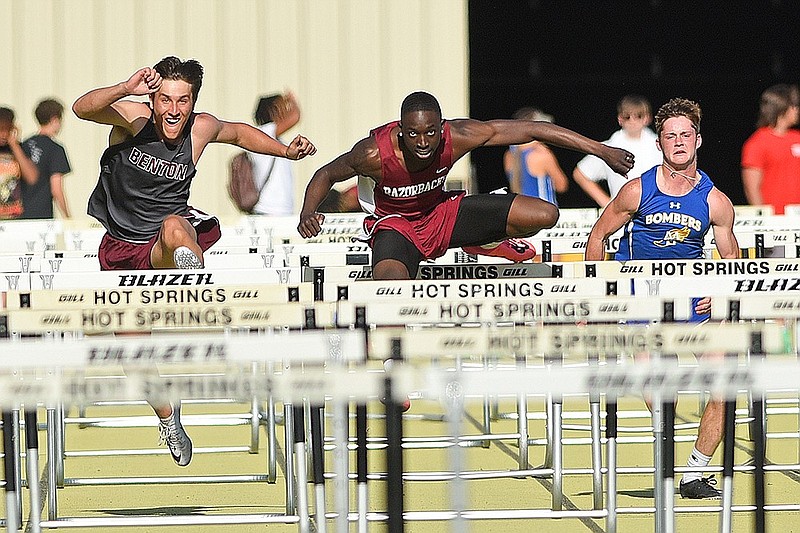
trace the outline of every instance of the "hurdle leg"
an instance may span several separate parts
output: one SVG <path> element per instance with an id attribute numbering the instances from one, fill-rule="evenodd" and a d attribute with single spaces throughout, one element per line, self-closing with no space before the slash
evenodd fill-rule
<path id="1" fill-rule="evenodd" d="M 603 507 L 603 490 L 602 467 L 601 419 L 600 414 L 600 401 L 599 394 L 592 394 L 590 397 L 591 439 L 592 468 L 593 482 L 593 508 L 600 511 Z"/>
<path id="2" fill-rule="evenodd" d="M 47 494 L 48 520 L 56 520 L 58 507 L 57 500 L 57 447 L 56 443 L 57 433 L 55 429 L 58 420 L 55 408 L 51 406 L 46 408 L 47 430 L 46 434 L 47 442 Z"/>
<path id="3" fill-rule="evenodd" d="M 559 394 L 553 394 L 553 417 L 552 421 L 553 431 L 552 454 L 553 481 L 552 484 L 552 511 L 563 511 L 563 423 L 562 419 L 563 403 L 563 397 Z M 560 367 L 563 363 L 563 355 L 559 354 L 553 359 L 554 365 Z"/>
<path id="4" fill-rule="evenodd" d="M 63 403 L 58 403 L 56 411 L 57 419 L 54 427 L 56 431 L 55 447 L 56 453 L 56 458 L 57 488 L 64 488 L 65 474 L 64 464 L 65 456 L 65 411 Z"/>
<path id="5" fill-rule="evenodd" d="M 454 473 L 455 477 L 451 483 L 450 490 L 451 509 L 455 510 L 455 516 L 451 524 L 451 531 L 462 532 L 468 531 L 469 527 L 464 516 L 468 502 L 466 483 L 462 475 L 465 466 L 464 461 L 464 451 L 459 443 L 459 436 L 462 431 L 462 422 L 464 415 L 464 399 L 459 387 L 448 388 L 449 393 L 445 393 L 446 416 L 450 433 L 452 440 L 449 454 L 451 469 Z M 451 383 L 458 384 L 459 380 L 458 373 Z"/>
<path id="6" fill-rule="evenodd" d="M 484 433 L 488 436 L 491 432 L 491 424 L 492 410 L 491 408 L 492 396 L 487 394 L 483 399 L 483 417 Z M 483 365 L 484 373 L 490 369 L 489 358 L 484 358 Z M 491 444 L 491 440 L 487 439 L 482 444 L 482 448 L 489 448 Z"/>
<path id="7" fill-rule="evenodd" d="M 349 403 L 345 400 L 334 404 L 333 430 L 335 443 L 334 454 L 334 468 L 336 474 L 334 480 L 334 493 L 336 516 L 336 533 L 349 533 L 349 451 L 348 447 L 349 437 Z"/>
<path id="8" fill-rule="evenodd" d="M 402 533 L 404 529 L 404 517 L 403 474 L 404 470 L 402 444 L 403 433 L 402 422 L 402 407 L 394 397 L 391 377 L 387 377 L 385 381 L 386 413 L 386 419 L 387 453 L 386 457 L 387 469 L 387 495 L 388 533 Z"/>
<path id="9" fill-rule="evenodd" d="M 357 456 L 357 491 L 358 533 L 367 533 L 368 490 L 367 477 L 368 468 L 367 445 L 367 405 L 362 403 L 356 404 L 356 426 Z"/>
<path id="10" fill-rule="evenodd" d="M 518 445 L 519 449 L 518 458 L 518 469 L 523 470 L 528 468 L 529 461 L 528 446 L 529 437 L 527 419 L 527 396 L 523 393 L 519 393 L 517 399 L 518 427 Z"/>
<path id="11" fill-rule="evenodd" d="M 617 496 L 616 492 L 617 486 L 617 424 L 618 420 L 617 415 L 617 403 L 616 396 L 611 394 L 606 394 L 606 433 L 607 441 L 606 445 L 607 465 L 607 475 L 606 498 L 607 509 L 606 524 L 606 533 L 616 533 L 617 519 Z"/>
<path id="12" fill-rule="evenodd" d="M 552 419 L 553 431 L 552 460 L 553 475 L 552 490 L 552 510 L 559 511 L 563 509 L 563 458 L 562 437 L 563 433 L 562 422 L 562 414 L 563 404 L 560 396 L 554 396 L 553 407 L 553 421 Z"/>
<path id="13" fill-rule="evenodd" d="M 251 399 L 250 426 L 251 432 L 251 438 L 250 442 L 249 453 L 254 454 L 258 453 L 259 443 L 260 411 L 260 403 L 258 398 L 254 395 Z M 251 372 L 254 377 L 258 374 L 258 363 L 254 361 L 251 365 Z"/>
<path id="14" fill-rule="evenodd" d="M 671 400 L 663 402 L 662 413 L 663 411 L 664 430 L 663 434 L 664 442 L 663 448 L 664 456 L 662 468 L 663 468 L 663 500 L 664 504 L 663 513 L 663 529 L 664 533 L 675 533 L 675 517 L 674 512 L 675 496 L 674 473 L 674 433 L 675 411 L 675 402 Z"/>
<path id="15" fill-rule="evenodd" d="M 40 524 L 41 520 L 41 495 L 39 483 L 39 459 L 38 426 L 36 408 L 35 404 L 25 410 L 26 459 L 27 482 L 29 490 L 30 509 L 28 530 L 32 533 L 39 533 L 41 530 Z"/>
<path id="16" fill-rule="evenodd" d="M 294 453 L 296 480 L 297 508 L 297 514 L 299 518 L 298 528 L 301 533 L 309 533 L 311 529 L 309 510 L 308 506 L 307 473 L 308 466 L 307 461 L 305 439 L 304 406 L 292 406 L 294 421 L 293 429 L 294 441 Z"/>
<path id="17" fill-rule="evenodd" d="M 286 484 L 285 488 L 286 494 L 286 515 L 294 515 L 296 510 L 295 486 L 294 481 L 295 476 L 294 467 L 294 421 L 292 404 L 285 402 L 284 407 L 285 454 L 285 476 Z"/>
<path id="18" fill-rule="evenodd" d="M 267 398 L 266 405 L 266 427 L 267 439 L 268 483 L 272 484 L 276 482 L 277 478 L 277 439 L 275 405 L 274 395 L 270 394 Z M 271 376 L 274 370 L 274 365 L 271 361 L 268 365 L 267 373 Z"/>
<path id="19" fill-rule="evenodd" d="M 735 399 L 725 401 L 725 424 L 723 446 L 723 477 L 722 500 L 722 513 L 720 521 L 720 533 L 730 533 L 732 530 L 732 517 L 733 476 L 735 437 L 735 409 L 736 403 Z"/>
<path id="20" fill-rule="evenodd" d="M 17 492 L 20 490 L 15 475 L 15 457 L 14 453 L 15 447 L 13 425 L 13 417 L 11 411 L 3 410 L 2 414 L 3 428 L 4 452 L 4 464 L 6 503 L 6 528 L 8 532 L 16 533 L 20 526 Z"/>
<path id="21" fill-rule="evenodd" d="M 307 401 L 303 401 L 303 406 L 304 420 L 308 420 L 309 424 L 304 424 L 305 432 L 305 442 L 309 444 L 304 447 L 306 455 L 306 468 L 307 466 L 306 476 L 309 481 L 313 481 L 314 477 L 313 470 L 313 463 L 311 443 L 312 443 L 311 424 L 311 406 Z"/>
<path id="22" fill-rule="evenodd" d="M 553 421 L 554 417 L 553 412 L 553 399 L 552 394 L 548 392 L 546 396 L 545 403 L 546 444 L 545 451 L 545 456 L 543 466 L 547 468 L 551 468 L 553 463 L 553 458 L 552 456 L 554 439 L 553 430 Z"/>
<path id="23" fill-rule="evenodd" d="M 596 392 L 590 392 L 589 398 L 590 414 L 591 446 L 593 485 L 593 509 L 599 510 L 603 509 L 602 464 L 601 433 L 600 402 L 600 395 Z M 589 359 L 590 365 L 598 366 L 598 359 L 597 355 L 590 354 Z"/>
<path id="24" fill-rule="evenodd" d="M 765 477 L 764 473 L 766 446 L 765 438 L 766 434 L 764 423 L 764 401 L 763 396 L 758 395 L 754 395 L 754 400 L 755 432 L 753 436 L 754 442 L 754 456 L 755 476 L 754 485 L 755 507 L 755 527 L 754 531 L 757 533 L 764 533 L 765 529 Z"/>
<path id="25" fill-rule="evenodd" d="M 528 445 L 529 439 L 527 413 L 527 395 L 524 393 L 519 393 L 517 397 L 518 431 L 518 467 L 521 471 L 527 469 L 529 464 L 529 450 Z M 516 362 L 517 368 L 524 369 L 525 365 L 525 357 L 517 357 Z"/>
<path id="26" fill-rule="evenodd" d="M 321 418 L 324 407 L 316 405 L 311 405 L 310 409 L 311 443 L 313 476 L 315 499 L 315 507 L 316 529 L 318 533 L 326 533 L 327 529 L 326 518 L 325 491 L 324 468 L 324 442 Z"/>
<path id="27" fill-rule="evenodd" d="M 17 513 L 16 523 L 22 525 L 22 506 L 23 502 L 22 493 L 22 486 L 21 441 L 20 409 L 17 407 L 12 410 L 12 424 L 11 429 L 14 435 L 13 444 L 13 455 L 14 459 L 13 466 L 14 468 L 13 473 L 15 480 L 17 489 L 15 495 L 17 500 L 15 508 Z"/>
<path id="28" fill-rule="evenodd" d="M 654 483 L 655 531 L 662 532 L 665 526 L 663 521 L 665 508 L 663 486 L 664 481 L 663 479 L 664 445 L 663 436 L 664 428 L 662 395 L 660 391 L 654 391 L 651 398 L 653 431 L 654 443 L 653 447 L 654 461 Z"/>

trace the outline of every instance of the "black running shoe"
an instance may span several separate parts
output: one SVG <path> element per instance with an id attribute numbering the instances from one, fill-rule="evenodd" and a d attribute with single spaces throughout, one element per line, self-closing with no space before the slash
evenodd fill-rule
<path id="1" fill-rule="evenodd" d="M 712 486 L 718 484 L 713 474 L 708 477 L 695 480 L 686 483 L 680 482 L 680 494 L 682 498 L 691 499 L 721 499 L 721 491 Z"/>

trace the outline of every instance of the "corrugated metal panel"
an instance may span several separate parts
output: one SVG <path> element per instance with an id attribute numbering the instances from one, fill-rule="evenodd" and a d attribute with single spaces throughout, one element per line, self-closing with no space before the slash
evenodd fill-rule
<path id="1" fill-rule="evenodd" d="M 300 124 L 291 133 L 302 132 L 318 146 L 318 155 L 296 164 L 298 206 L 304 187 L 314 170 L 351 147 L 374 126 L 397 117 L 402 98 L 412 90 L 425 89 L 439 97 L 446 117 L 467 116 L 468 102 L 467 0 L 135 0 L 124 2 L 101 0 L 3 0 L 6 32 L 0 32 L 0 103 L 15 109 L 24 137 L 36 132 L 32 109 L 41 98 L 55 95 L 69 107 L 76 98 L 91 89 L 124 81 L 138 68 L 153 64 L 166 55 L 198 59 L 206 69 L 204 83 L 196 108 L 224 119 L 251 122 L 257 96 L 290 88 L 296 93 L 304 114 Z M 68 113 L 60 139 L 66 147 L 74 170 L 67 182 L 67 196 L 74 217 L 84 216 L 86 201 L 97 180 L 99 157 L 107 142 L 109 128 L 82 121 Z M 212 144 L 202 157 L 191 203 L 229 219 L 236 213 L 225 192 L 227 162 L 236 149 Z M 452 172 L 454 177 L 465 178 L 469 167 L 464 161 Z"/>

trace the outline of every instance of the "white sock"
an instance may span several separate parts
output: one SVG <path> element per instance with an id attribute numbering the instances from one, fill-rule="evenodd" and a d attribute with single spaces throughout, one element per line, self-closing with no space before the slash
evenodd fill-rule
<path id="1" fill-rule="evenodd" d="M 687 466 L 692 467 L 705 467 L 710 463 L 711 457 L 699 452 L 696 447 L 693 447 L 692 453 L 690 455 L 687 462 Z M 702 479 L 702 472 L 687 472 L 683 474 L 681 483 L 687 483 L 692 481 Z"/>

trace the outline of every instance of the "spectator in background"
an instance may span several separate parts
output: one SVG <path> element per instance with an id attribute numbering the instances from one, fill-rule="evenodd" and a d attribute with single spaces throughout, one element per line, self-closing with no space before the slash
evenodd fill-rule
<path id="1" fill-rule="evenodd" d="M 565 193 L 569 187 L 568 179 L 553 153 L 544 143 L 535 140 L 525 144 L 509 146 L 504 155 L 504 169 L 509 182 L 511 192 L 528 196 L 537 197 L 558 206 L 556 193 Z M 517 120 L 525 120 L 553 122 L 553 117 L 536 108 L 526 107 L 514 113 L 513 118 Z"/>
<path id="2" fill-rule="evenodd" d="M 601 160 L 591 155 L 584 157 L 577 165 L 573 173 L 574 180 L 600 207 L 604 207 L 615 197 L 622 186 L 630 179 L 638 177 L 648 170 L 662 162 L 662 155 L 656 145 L 657 136 L 648 126 L 652 123 L 651 105 L 647 99 L 641 96 L 631 94 L 623 97 L 617 105 L 617 119 L 621 129 L 615 132 L 604 144 L 625 149 L 634 154 L 636 163 L 626 177 L 616 173 Z M 597 183 L 606 180 L 608 193 Z"/>
<path id="3" fill-rule="evenodd" d="M 21 218 L 30 219 L 38 219 L 53 218 L 53 199 L 63 218 L 71 218 L 63 187 L 63 178 L 71 169 L 65 150 L 54 138 L 61 131 L 64 107 L 58 100 L 46 99 L 40 102 L 35 109 L 34 113 L 40 129 L 37 134 L 27 139 L 23 144 L 39 171 L 39 178 L 34 184 L 22 183 L 21 197 L 24 211 Z"/>
<path id="4" fill-rule="evenodd" d="M 19 142 L 18 129 L 15 123 L 15 115 L 13 110 L 7 107 L 0 107 L 0 219 L 15 219 L 20 217 L 23 212 L 20 183 L 33 184 L 37 181 L 39 173 L 35 164 L 31 161 L 30 156 Z"/>
<path id="5" fill-rule="evenodd" d="M 761 94 L 757 129 L 743 145 L 741 162 L 743 187 L 748 203 L 752 205 L 772 205 L 776 214 L 783 214 L 786 204 L 800 204 L 800 132 L 791 128 L 798 124 L 800 98 L 797 85 L 779 84 L 768 88 Z"/>
<path id="6" fill-rule="evenodd" d="M 288 159 L 264 154 L 249 153 L 253 166 L 253 174 L 256 185 L 261 192 L 257 203 L 252 210 L 254 214 L 278 216 L 294 215 L 294 180 L 291 163 Z M 299 122 L 300 116 L 300 108 L 292 91 L 284 94 L 275 94 L 259 98 L 254 116 L 255 121 L 261 131 L 274 138 L 280 140 L 280 136 Z"/>

